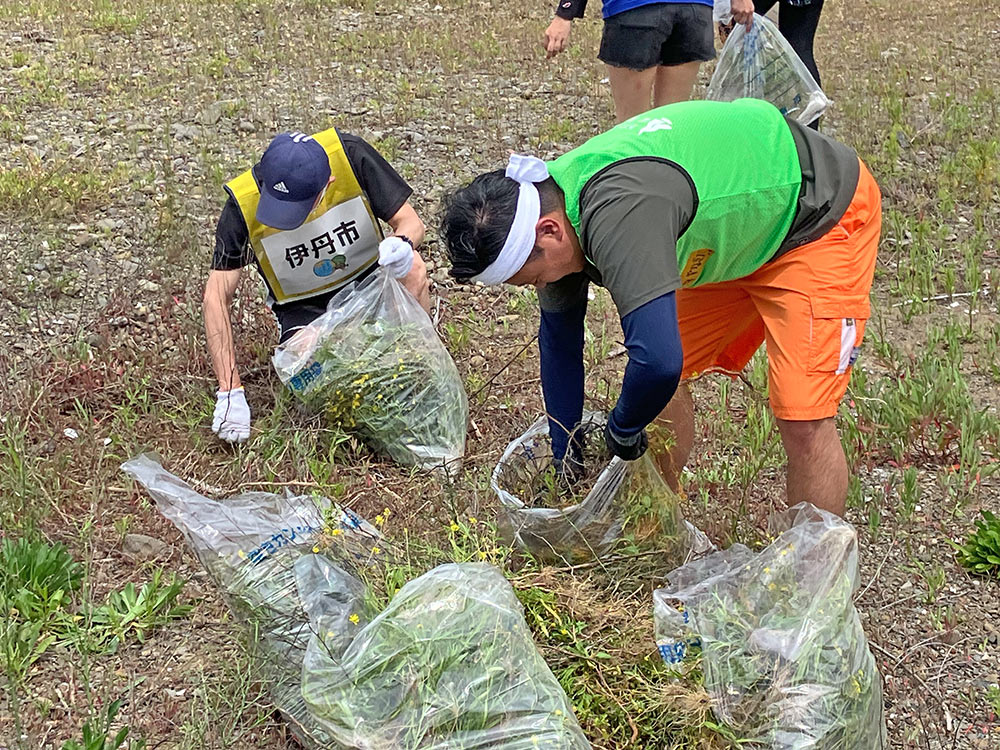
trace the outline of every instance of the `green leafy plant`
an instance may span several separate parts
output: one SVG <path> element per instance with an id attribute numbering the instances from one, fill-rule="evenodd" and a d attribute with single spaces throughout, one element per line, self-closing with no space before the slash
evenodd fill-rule
<path id="1" fill-rule="evenodd" d="M 62 745 L 62 750 L 117 750 L 125 745 L 130 729 L 126 726 L 121 728 L 118 732 L 110 737 L 111 727 L 122 705 L 122 700 L 118 699 L 110 703 L 104 711 L 94 721 L 88 720 L 82 728 L 82 742 L 75 740 L 69 740 Z M 143 747 L 144 743 L 129 743 L 128 747 L 132 748 Z"/>
<path id="2" fill-rule="evenodd" d="M 0 644 L 0 661 L 6 673 L 14 679 L 24 678 L 28 668 L 42 656 L 48 648 L 60 638 L 71 624 L 68 608 L 73 591 L 80 587 L 83 576 L 82 567 L 74 561 L 62 544 L 51 545 L 44 541 L 15 540 L 8 538 L 0 543 Z"/>
<path id="3" fill-rule="evenodd" d="M 183 580 L 172 574 L 168 580 L 164 580 L 163 569 L 157 569 L 150 580 L 139 588 L 130 582 L 122 589 L 111 594 L 106 604 L 96 608 L 92 613 L 92 634 L 95 638 L 96 644 L 114 651 L 128 635 L 133 635 L 143 643 L 149 630 L 187 615 L 192 607 L 188 605 L 178 605 L 176 601 L 183 588 Z"/>
<path id="4" fill-rule="evenodd" d="M 23 621 L 11 615 L 0 624 L 0 662 L 9 678 L 15 681 L 20 681 L 26 676 L 28 668 L 38 660 L 57 639 L 56 635 L 47 632 L 46 622 Z"/>
<path id="5" fill-rule="evenodd" d="M 17 607 L 24 618 L 37 620 L 62 606 L 64 596 L 80 587 L 83 577 L 83 567 L 75 562 L 63 544 L 51 545 L 44 541 L 14 540 L 7 538 L 0 545 L 0 596 Z"/>
<path id="6" fill-rule="evenodd" d="M 958 557 L 961 564 L 968 569 L 978 574 L 1000 577 L 1000 519 L 988 510 L 981 510 L 982 518 L 975 523 L 976 528 L 969 536 L 965 544 L 960 546 L 952 542 L 958 552 Z"/>

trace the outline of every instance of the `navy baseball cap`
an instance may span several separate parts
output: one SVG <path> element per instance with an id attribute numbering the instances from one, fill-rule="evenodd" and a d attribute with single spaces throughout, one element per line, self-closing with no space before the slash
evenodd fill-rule
<path id="1" fill-rule="evenodd" d="M 311 136 L 296 132 L 280 134 L 273 139 L 264 153 L 256 169 L 260 185 L 260 198 L 256 212 L 256 220 L 265 225 L 284 230 L 294 229 L 302 225 L 310 213 L 317 198 L 329 182 L 331 171 L 328 157 L 324 148 Z"/>

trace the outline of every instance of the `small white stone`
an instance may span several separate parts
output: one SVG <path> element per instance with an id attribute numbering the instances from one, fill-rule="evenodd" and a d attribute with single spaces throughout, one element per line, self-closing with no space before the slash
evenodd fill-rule
<path id="1" fill-rule="evenodd" d="M 78 432 L 72 428 L 66 428 L 63 433 L 68 439 L 73 440 L 77 439 L 79 436 Z"/>

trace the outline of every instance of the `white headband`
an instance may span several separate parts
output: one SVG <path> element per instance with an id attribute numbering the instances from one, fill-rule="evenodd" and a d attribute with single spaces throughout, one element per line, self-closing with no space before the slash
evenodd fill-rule
<path id="1" fill-rule="evenodd" d="M 518 272 L 523 267 L 535 245 L 536 232 L 535 227 L 540 216 L 540 201 L 538 192 L 533 183 L 543 181 L 550 176 L 545 162 L 535 157 L 517 154 L 512 154 L 504 174 L 519 183 L 519 192 L 516 210 L 510 231 L 496 260 L 481 272 L 470 279 L 488 285 L 498 284 L 506 281 Z"/>

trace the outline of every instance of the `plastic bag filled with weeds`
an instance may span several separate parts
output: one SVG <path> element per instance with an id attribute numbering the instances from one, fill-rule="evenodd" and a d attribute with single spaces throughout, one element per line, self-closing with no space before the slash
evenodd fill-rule
<path id="1" fill-rule="evenodd" d="M 754 15 L 753 25 L 748 33 L 743 24 L 737 24 L 724 45 L 706 94 L 708 100 L 729 101 L 746 97 L 765 100 L 773 104 L 784 114 L 805 125 L 819 117 L 831 103 L 807 68 L 773 23 L 765 17 Z"/>
<path id="2" fill-rule="evenodd" d="M 751 747 L 778 750 L 872 750 L 886 747 L 880 676 L 852 600 L 858 584 L 858 553 L 855 529 L 840 518 L 802 502 L 778 519 L 786 528 L 769 547 L 756 554 L 740 544 L 689 563 L 668 575 L 669 586 L 653 592 L 657 643 L 665 660 L 682 670 L 699 664 L 717 717 L 731 726 Z"/>
<path id="3" fill-rule="evenodd" d="M 503 505 L 501 525 L 520 547 L 543 561 L 562 563 L 577 563 L 593 559 L 607 552 L 627 536 L 634 544 L 662 549 L 675 564 L 682 562 L 690 546 L 690 530 L 682 517 L 677 496 L 667 486 L 648 454 L 631 463 L 608 455 L 602 435 L 605 417 L 597 412 L 586 412 L 572 439 L 582 447 L 583 473 L 569 484 L 558 474 L 554 465 L 547 418 L 541 418 L 507 447 L 492 475 L 491 486 Z"/>
<path id="4" fill-rule="evenodd" d="M 453 361 L 437 335 L 429 317 L 412 296 L 394 279 L 380 270 L 358 284 L 341 291 L 329 303 L 325 313 L 277 348 L 272 360 L 280 379 L 312 410 L 323 414 L 330 422 L 358 434 L 375 449 L 403 464 L 445 469 L 451 474 L 457 473 L 464 451 L 468 410 L 464 386 Z"/>
<path id="5" fill-rule="evenodd" d="M 336 746 L 306 708 L 301 695 L 301 667 L 312 632 L 310 618 L 324 618 L 331 640 L 339 638 L 344 643 L 355 633 L 365 610 L 365 587 L 352 572 L 381 537 L 375 528 L 348 510 L 337 507 L 327 499 L 307 496 L 285 496 L 259 492 L 242 494 L 219 501 L 201 495 L 148 456 L 140 456 L 123 464 L 122 469 L 147 489 L 160 512 L 180 530 L 206 570 L 221 589 L 238 619 L 247 627 L 251 637 L 253 657 L 269 687 L 272 700 L 291 725 L 296 736 L 307 748 L 327 748 Z M 314 554 L 322 543 L 324 555 Z"/>
<path id="6" fill-rule="evenodd" d="M 324 616 L 318 617 L 303 669 L 303 694 L 308 706 L 335 740 L 345 747 L 369 750 L 521 750 L 583 750 L 590 747 L 573 714 L 566 695 L 536 649 L 515 592 L 498 569 L 485 563 L 444 564 L 402 586 L 382 613 L 374 617 L 344 649 Z"/>

